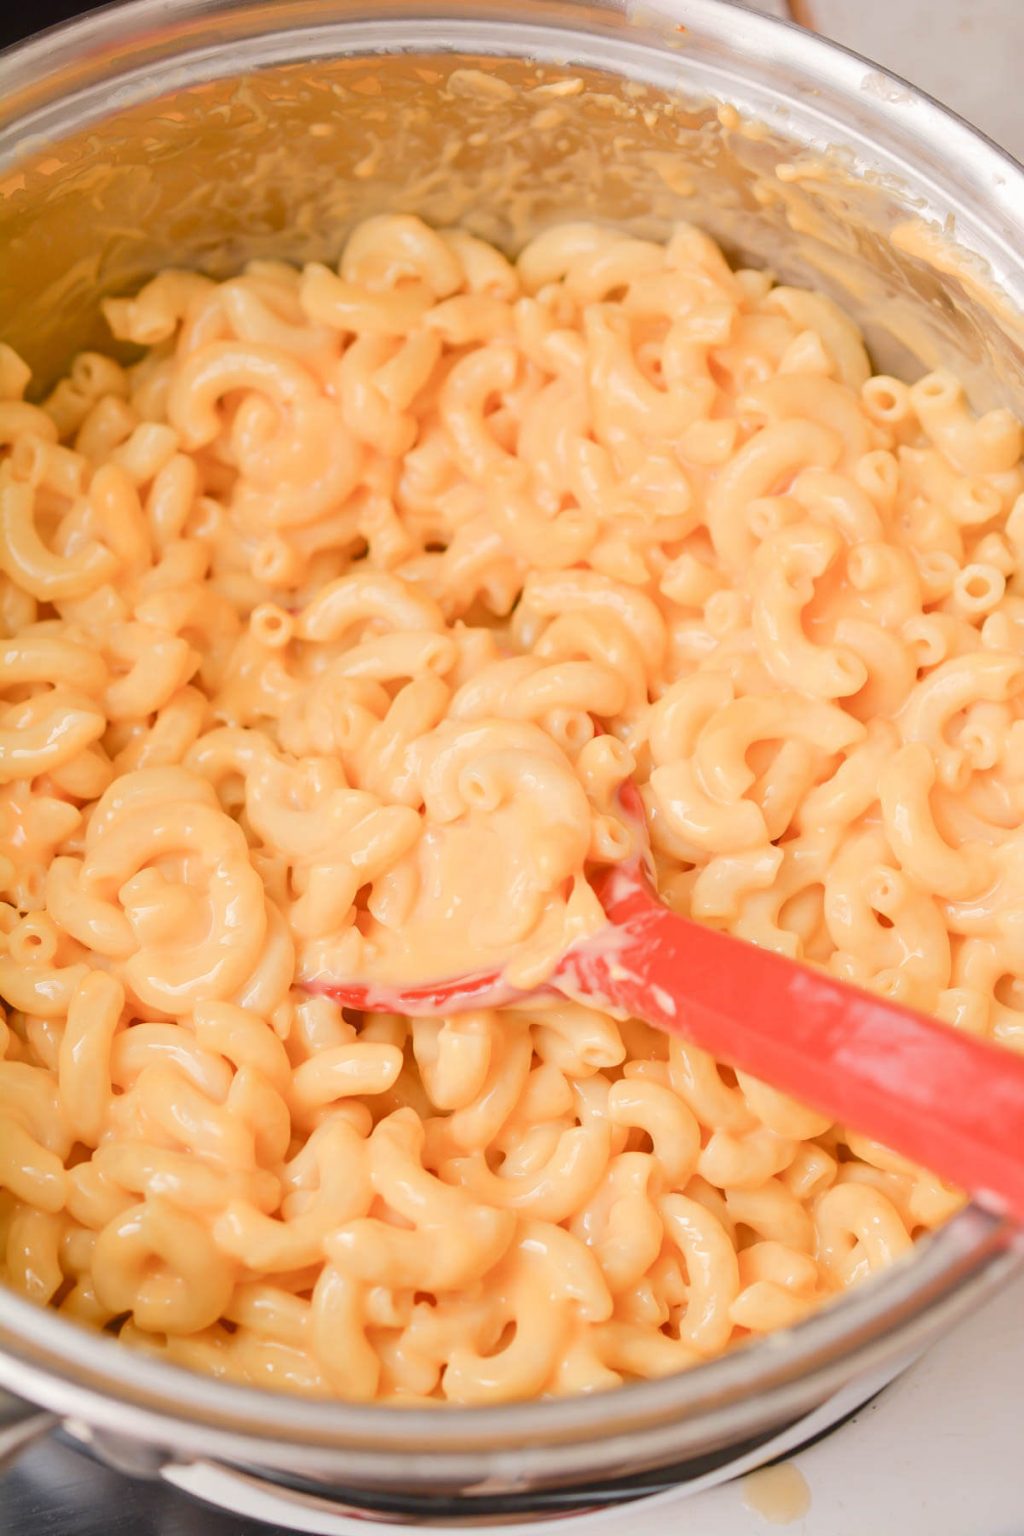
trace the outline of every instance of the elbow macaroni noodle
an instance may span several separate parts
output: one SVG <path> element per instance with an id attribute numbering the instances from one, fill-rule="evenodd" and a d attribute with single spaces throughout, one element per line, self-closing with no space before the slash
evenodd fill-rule
<path id="1" fill-rule="evenodd" d="M 1024 577 L 1022 429 L 1006 410 L 973 419 L 956 379 L 938 372 L 912 385 L 873 375 L 858 331 L 830 301 L 728 266 L 709 238 L 684 225 L 662 246 L 579 223 L 540 234 L 514 263 L 469 234 L 384 215 L 356 229 L 336 270 L 256 261 L 229 283 L 171 270 L 105 310 L 114 336 L 146 350 L 131 367 L 87 353 L 40 406 L 26 402 L 27 369 L 0 347 L 0 995 L 0 1254 L 9 1287 L 137 1346 L 217 1376 L 330 1397 L 473 1403 L 591 1390 L 686 1368 L 805 1314 L 905 1254 L 961 1197 L 881 1147 L 681 1042 L 562 999 L 426 1019 L 346 1012 L 302 985 L 324 973 L 386 981 L 447 976 L 511 955 L 524 985 L 542 978 L 566 944 L 602 921 L 585 870 L 631 851 L 615 794 L 635 774 L 647 809 L 663 897 L 674 909 L 1024 1050 Z"/>

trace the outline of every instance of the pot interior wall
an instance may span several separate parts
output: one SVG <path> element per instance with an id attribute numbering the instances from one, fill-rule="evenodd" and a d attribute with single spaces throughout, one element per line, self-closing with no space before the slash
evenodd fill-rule
<path id="1" fill-rule="evenodd" d="M 227 277 L 252 258 L 335 259 L 352 224 L 385 208 L 416 212 L 434 224 L 460 224 L 513 252 L 536 230 L 565 219 L 593 218 L 659 237 L 679 218 L 699 224 L 720 239 L 734 261 L 769 266 L 781 280 L 817 286 L 843 303 L 865 326 L 879 367 L 904 374 L 945 363 L 962 371 L 978 404 L 1014 397 L 1024 381 L 1024 327 L 975 262 L 915 224 L 913 187 L 867 171 L 853 154 L 836 145 L 824 156 L 711 98 L 682 97 L 662 86 L 598 70 L 484 55 L 398 53 L 285 65 L 191 85 L 104 117 L 63 141 L 12 153 L 0 175 L 0 334 L 31 362 L 40 391 L 82 346 L 110 346 L 98 308 L 100 296 L 132 290 L 159 268 L 173 264 Z"/>

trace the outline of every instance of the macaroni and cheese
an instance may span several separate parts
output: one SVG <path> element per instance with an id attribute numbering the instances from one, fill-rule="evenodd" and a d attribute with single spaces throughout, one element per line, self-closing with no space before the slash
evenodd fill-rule
<path id="1" fill-rule="evenodd" d="M 728 265 L 710 238 L 684 225 L 663 245 L 576 223 L 542 233 L 513 261 L 469 234 L 394 214 L 357 227 L 337 268 L 256 262 L 229 282 L 171 269 L 105 311 L 138 362 L 87 352 L 39 405 L 19 357 L 0 346 L 0 996 L 0 1257 L 8 1287 L 134 1345 L 219 1377 L 352 1400 L 480 1402 L 593 1390 L 689 1367 L 749 1338 L 786 1326 L 903 1254 L 959 1206 L 960 1195 L 878 1145 L 678 1040 L 557 998 L 439 1018 L 353 1013 L 308 988 L 322 977 L 429 981 L 511 956 L 525 987 L 603 918 L 586 874 L 634 851 L 617 790 L 633 777 L 646 804 L 662 898 L 676 910 L 1009 1045 L 1024 1049 L 1024 616 L 1022 428 L 1007 410 L 974 418 L 954 377 L 936 372 L 912 385 L 874 374 L 858 330 L 830 300 Z"/>

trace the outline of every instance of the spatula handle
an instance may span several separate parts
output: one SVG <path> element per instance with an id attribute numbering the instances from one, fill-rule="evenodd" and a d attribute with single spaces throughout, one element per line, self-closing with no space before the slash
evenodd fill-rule
<path id="1" fill-rule="evenodd" d="M 604 901 L 615 928 L 590 945 L 569 953 L 560 972 L 560 985 L 617 1006 L 667 1032 L 681 1036 L 966 1189 L 983 1204 L 1024 1224 L 1024 1058 L 773 953 L 674 915 L 638 885 Z"/>

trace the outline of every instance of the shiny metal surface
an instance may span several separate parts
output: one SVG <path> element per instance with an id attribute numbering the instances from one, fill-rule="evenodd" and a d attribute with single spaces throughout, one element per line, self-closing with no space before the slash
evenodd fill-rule
<path id="1" fill-rule="evenodd" d="M 4 1392 L 0 1391 L 0 1474 L 30 1446 L 36 1441 L 47 1436 L 58 1422 L 54 1416 Z"/>
<path id="2" fill-rule="evenodd" d="M 11 296 L 0 326 L 45 374 L 64 362 L 68 349 L 99 337 L 98 297 L 139 283 L 168 257 L 225 275 L 251 254 L 330 258 L 354 220 L 387 206 L 414 209 L 438 222 L 459 221 L 509 246 L 558 217 L 597 216 L 655 235 L 680 216 L 703 224 L 741 260 L 769 264 L 784 280 L 822 285 L 859 317 L 885 368 L 942 358 L 968 377 L 978 401 L 1024 384 L 1024 273 L 1018 255 L 1024 174 L 1008 156 L 912 87 L 808 33 L 718 0 L 526 0 L 512 9 L 502 0 L 139 0 L 104 10 L 0 57 L 0 293 Z M 908 221 L 939 239 L 938 251 L 925 255 L 894 246 L 892 231 Z M 561 79 L 583 87 L 540 118 L 531 87 Z M 481 62 L 495 89 L 474 93 L 462 66 Z"/>
<path id="3" fill-rule="evenodd" d="M 768 262 L 783 279 L 822 285 L 861 318 L 884 367 L 940 357 L 973 380 L 979 402 L 1024 385 L 1024 273 L 1016 249 L 1024 208 L 1024 171 L 912 88 L 820 40 L 716 0 L 657 0 L 629 13 L 616 0 L 519 0 L 514 9 L 496 0 L 264 0 L 138 0 L 0 57 L 0 334 L 25 350 L 43 379 L 77 346 L 99 337 L 98 296 L 135 285 L 168 260 L 224 274 L 254 254 L 332 257 L 353 220 L 387 205 L 416 210 L 436 222 L 460 221 L 510 247 L 554 219 L 596 215 L 654 234 L 680 216 L 708 226 L 740 260 Z M 1015 1265 L 1002 1224 L 972 1209 L 923 1246 L 914 1261 L 794 1329 L 684 1375 L 589 1398 L 484 1409 L 394 1410 L 283 1398 L 198 1377 L 129 1351 L 9 1296 L 0 1296 L 0 1385 L 57 1415 L 116 1464 L 145 1475 L 167 1462 L 209 1459 L 311 1481 L 329 1497 L 351 1490 L 458 1494 L 469 1509 L 480 1496 L 573 1486 L 712 1456 L 792 1422 L 860 1373 L 882 1369 L 927 1344 L 1004 1279 Z M 951 227 L 957 237 L 900 245 L 894 230 Z M 568 81 L 566 94 L 529 94 Z"/>
<path id="4" fill-rule="evenodd" d="M 548 1490 L 541 1501 L 528 1508 L 521 1497 L 492 1498 L 484 1510 L 456 1498 L 438 1494 L 410 1508 L 399 1488 L 357 1505 L 307 1489 L 270 1482 L 256 1474 L 208 1461 L 166 1464 L 159 1477 L 137 1478 L 125 1485 L 101 1459 L 82 1456 L 61 1436 L 27 1452 L 14 1473 L 0 1481 L 0 1536 L 50 1528 L 48 1522 L 59 1519 L 61 1536 L 91 1536 L 96 1529 L 97 1503 L 103 1501 L 100 1517 L 105 1519 L 114 1503 L 126 1513 L 128 1530 L 180 1529 L 179 1493 L 201 1502 L 205 1516 L 196 1527 L 199 1536 L 214 1536 L 222 1530 L 212 1511 L 230 1513 L 237 1536 L 264 1530 L 264 1521 L 276 1530 L 302 1530 L 321 1536 L 352 1536 L 370 1523 L 429 1531 L 507 1529 L 528 1520 L 531 1531 L 544 1530 L 549 1521 L 579 1520 L 582 1534 L 589 1513 L 615 1508 L 631 1523 L 669 1498 L 699 1496 L 762 1463 L 791 1455 L 830 1436 L 878 1401 L 890 1375 L 887 1369 L 881 1376 L 857 1382 L 757 1450 L 741 1450 L 679 1486 L 670 1467 L 634 1477 L 615 1487 L 602 1486 L 599 1496 L 578 1488 Z M 110 1497 L 120 1488 L 125 1489 L 119 1501 Z"/>
<path id="5" fill-rule="evenodd" d="M 68 1420 L 77 1436 L 136 1472 L 155 1471 L 165 1457 L 214 1459 L 308 1480 L 338 1490 L 460 1491 L 468 1498 L 608 1480 L 708 1455 L 782 1427 L 826 1400 L 846 1382 L 919 1351 L 1009 1276 L 1019 1261 L 1005 1245 L 1006 1235 L 995 1220 L 971 1209 L 921 1246 L 914 1259 L 797 1327 L 684 1374 L 589 1397 L 479 1409 L 392 1409 L 297 1399 L 224 1384 L 142 1357 L 8 1294 L 0 1306 L 0 1384 Z"/>
<path id="6" fill-rule="evenodd" d="M 0 1482 L 0 1536 L 278 1536 L 283 1528 L 238 1518 L 230 1514 L 205 1508 L 164 1484 L 127 1480 L 97 1462 L 86 1458 L 66 1444 L 52 1440 L 25 1453 L 17 1468 Z"/>
<path id="7" fill-rule="evenodd" d="M 788 1528 L 793 1536 L 958 1536 L 1019 1536 L 1021 1483 L 1017 1405 L 1024 1366 L 1024 1333 L 1019 1326 L 1024 1300 L 1024 1275 L 945 1338 L 879 1396 L 835 1430 L 787 1457 L 812 1487 L 811 1509 L 801 1525 Z M 233 1516 L 219 1516 L 154 1482 L 129 1484 L 76 1452 L 54 1443 L 32 1449 L 15 1470 L 0 1480 L 0 1536 L 232 1536 L 279 1536 L 285 1525 L 268 1526 L 243 1517 L 235 1503 Z M 769 1527 L 745 1505 L 743 1479 L 702 1493 L 684 1487 L 594 1520 L 581 1518 L 566 1529 L 568 1536 L 768 1536 Z M 350 1520 L 342 1536 L 370 1536 L 376 1527 Z M 541 1525 L 521 1536 L 548 1536 L 550 1528 Z"/>

